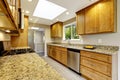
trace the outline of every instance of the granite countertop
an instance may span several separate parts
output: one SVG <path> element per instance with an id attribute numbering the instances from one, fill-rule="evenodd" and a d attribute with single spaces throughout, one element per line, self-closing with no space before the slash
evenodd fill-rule
<path id="1" fill-rule="evenodd" d="M 60 47 L 65 47 L 65 48 L 73 48 L 73 49 L 85 50 L 85 51 L 97 52 L 97 53 L 101 53 L 101 54 L 108 54 L 108 55 L 112 55 L 118 53 L 119 47 L 118 46 L 107 46 L 107 45 L 92 45 L 96 47 L 95 49 L 85 49 L 85 48 L 83 48 L 85 45 L 88 45 L 88 44 L 64 44 L 64 43 L 48 43 L 48 45 L 53 45 L 53 46 L 60 46 Z M 90 45 L 90 44 L 89 45 Z"/>
<path id="2" fill-rule="evenodd" d="M 35 53 L 25 53 L 27 54 L 23 54 L 8 56 L 0 57 L 0 80 L 66 80 L 60 76 L 59 73 L 50 66 L 40 57 Z"/>

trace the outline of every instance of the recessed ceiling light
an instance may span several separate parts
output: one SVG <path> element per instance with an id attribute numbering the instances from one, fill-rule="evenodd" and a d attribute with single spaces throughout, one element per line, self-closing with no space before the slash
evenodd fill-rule
<path id="1" fill-rule="evenodd" d="M 5 32 L 10 33 L 10 30 L 5 30 Z"/>
<path id="2" fill-rule="evenodd" d="M 62 7 L 58 5 L 48 1 L 49 0 L 39 0 L 34 12 L 33 15 L 34 16 L 47 19 L 52 20 L 61 14 L 68 9 Z"/>
<path id="3" fill-rule="evenodd" d="M 37 27 L 30 27 L 32 28 L 30 29 L 39 30 L 39 28 Z"/>
<path id="4" fill-rule="evenodd" d="M 26 14 L 27 12 L 27 14 L 31 12 L 27 11 L 25 11 Z"/>
<path id="5" fill-rule="evenodd" d="M 27 0 L 30 2 L 32 2 L 32 0 Z"/>
<path id="6" fill-rule="evenodd" d="M 66 15 L 69 15 L 69 12 L 66 12 Z"/>

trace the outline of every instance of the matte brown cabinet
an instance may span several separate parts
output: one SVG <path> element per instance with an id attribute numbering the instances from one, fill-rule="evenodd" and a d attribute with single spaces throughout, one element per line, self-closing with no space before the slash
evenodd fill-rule
<path id="1" fill-rule="evenodd" d="M 55 46 L 48 45 L 47 48 L 49 58 L 50 57 L 65 65 L 67 66 L 67 48 L 66 48 Z"/>
<path id="2" fill-rule="evenodd" d="M 116 32 L 116 7 L 115 3 L 116 5 L 116 0 L 103 0 L 99 1 L 99 2 L 92 5 L 84 9 L 79 11 L 76 13 L 77 27 L 77 33 L 80 34 L 90 34 L 103 33 L 112 32 Z"/>
<path id="3" fill-rule="evenodd" d="M 51 25 L 51 37 L 54 38 L 62 38 L 63 32 L 63 22 L 57 22 Z"/>
<path id="4" fill-rule="evenodd" d="M 112 69 L 112 63 L 111 65 L 112 61 L 111 60 L 112 56 L 104 54 L 97 53 L 93 52 L 85 51 L 81 51 L 81 55 L 80 58 L 81 56 L 80 65 L 81 74 L 85 76 L 90 79 L 95 80 L 112 80 L 111 75 L 112 77 L 112 71 L 111 73 Z"/>

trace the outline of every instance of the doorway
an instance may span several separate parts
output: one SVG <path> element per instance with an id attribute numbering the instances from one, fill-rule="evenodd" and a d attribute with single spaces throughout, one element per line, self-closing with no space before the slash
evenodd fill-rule
<path id="1" fill-rule="evenodd" d="M 32 27 L 30 29 L 29 27 L 28 34 L 28 44 L 33 50 L 34 48 L 34 50 L 38 55 L 42 56 L 46 55 L 43 53 L 45 52 L 44 49 L 44 38 L 45 34 L 44 36 L 45 32 L 44 28 Z"/>

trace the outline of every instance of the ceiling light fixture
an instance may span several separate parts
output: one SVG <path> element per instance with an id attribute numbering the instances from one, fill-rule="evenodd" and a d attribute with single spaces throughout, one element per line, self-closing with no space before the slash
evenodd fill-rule
<path id="1" fill-rule="evenodd" d="M 32 2 L 32 0 L 27 0 L 30 2 Z"/>
<path id="2" fill-rule="evenodd" d="M 37 27 L 30 27 L 32 28 L 30 29 L 39 30 L 39 28 Z"/>
<path id="3" fill-rule="evenodd" d="M 47 0 L 39 0 L 34 12 L 33 15 L 34 16 L 46 19 L 53 20 L 54 19 L 61 14 L 67 10 L 67 9 L 62 7 Z"/>
<path id="4" fill-rule="evenodd" d="M 66 15 L 69 15 L 69 12 L 66 12 Z"/>
<path id="5" fill-rule="evenodd" d="M 26 14 L 27 12 L 27 14 L 31 12 L 27 11 L 25 11 Z"/>
<path id="6" fill-rule="evenodd" d="M 10 33 L 10 30 L 5 30 L 5 32 Z"/>

